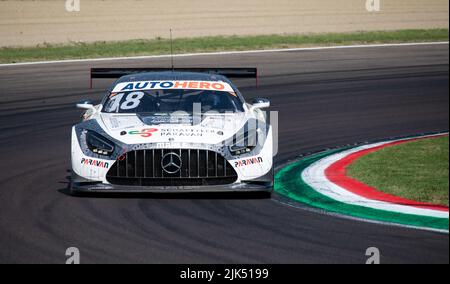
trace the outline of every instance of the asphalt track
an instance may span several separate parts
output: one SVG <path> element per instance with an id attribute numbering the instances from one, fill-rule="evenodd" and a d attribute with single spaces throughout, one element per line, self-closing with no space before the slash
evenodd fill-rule
<path id="1" fill-rule="evenodd" d="M 65 263 L 65 249 L 74 246 L 80 248 L 82 263 L 297 263 L 365 263 L 365 249 L 372 246 L 380 248 L 383 263 L 449 263 L 449 236 L 443 234 L 342 219 L 287 206 L 274 200 L 231 195 L 161 195 L 77 198 L 66 195 L 70 153 L 70 127 L 79 120 L 80 112 L 73 104 L 83 98 L 100 98 L 109 82 L 95 81 L 93 90 L 89 90 L 88 71 L 89 67 L 126 66 L 169 66 L 169 59 L 161 59 L 0 67 L 0 263 Z M 247 98 L 260 96 L 271 98 L 273 110 L 279 110 L 279 152 L 275 161 L 280 164 L 302 153 L 353 142 L 425 132 L 449 130 L 449 45 L 393 47 L 222 55 L 175 58 L 176 66 L 219 67 L 257 66 L 261 72 L 260 85 L 256 89 L 252 80 L 236 81 Z"/>

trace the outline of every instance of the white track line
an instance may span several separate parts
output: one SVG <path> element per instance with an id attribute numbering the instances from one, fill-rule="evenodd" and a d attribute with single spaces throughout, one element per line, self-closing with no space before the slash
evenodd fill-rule
<path id="1" fill-rule="evenodd" d="M 330 46 L 309 47 L 301 48 L 272 49 L 262 50 L 233 51 L 201 53 L 196 53 L 178 54 L 172 55 L 176 57 L 207 56 L 212 55 L 225 55 L 240 54 L 263 53 L 275 52 L 296 51 L 310 51 L 325 50 L 340 49 L 363 48 L 397 47 L 431 45 L 448 45 L 449 41 L 443 41 L 441 42 L 429 42 L 407 43 L 378 44 L 356 45 Z M 123 60 L 151 59 L 164 58 L 168 58 L 171 56 L 166 54 L 166 55 L 135 56 L 127 57 L 113 57 L 103 58 L 81 59 L 72 59 L 64 60 L 46 61 L 26 62 L 16 63 L 0 64 L 0 67 L 23 66 L 43 64 L 73 63 L 88 62 L 114 61 Z"/>

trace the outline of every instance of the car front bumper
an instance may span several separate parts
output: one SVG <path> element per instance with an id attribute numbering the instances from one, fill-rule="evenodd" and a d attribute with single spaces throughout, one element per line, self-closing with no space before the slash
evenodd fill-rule
<path id="1" fill-rule="evenodd" d="M 271 170 L 263 176 L 257 178 L 252 180 L 237 182 L 229 184 L 217 185 L 205 185 L 187 186 L 182 184 L 175 186 L 138 186 L 118 185 L 106 183 L 99 181 L 93 181 L 80 176 L 72 171 L 70 186 L 70 191 L 73 193 L 136 193 L 177 193 L 200 192 L 272 192 L 274 184 L 273 180 L 274 176 L 273 167 Z"/>

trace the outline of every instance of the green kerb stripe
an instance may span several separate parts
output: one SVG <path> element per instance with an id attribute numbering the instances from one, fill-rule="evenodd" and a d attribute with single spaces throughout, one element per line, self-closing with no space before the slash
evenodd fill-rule
<path id="1" fill-rule="evenodd" d="M 320 159 L 333 154 L 346 150 L 347 149 L 340 149 L 338 150 L 332 150 L 313 155 L 305 158 L 297 162 L 290 164 L 278 171 L 275 177 L 275 191 L 280 194 L 287 197 L 310 206 L 332 212 L 355 217 L 385 222 L 396 223 L 409 226 L 424 227 L 443 230 L 449 230 L 449 220 L 446 218 L 440 218 L 400 213 L 370 208 L 356 205 L 352 205 L 340 202 L 321 194 L 305 183 L 301 177 L 301 173 L 309 166 Z"/>

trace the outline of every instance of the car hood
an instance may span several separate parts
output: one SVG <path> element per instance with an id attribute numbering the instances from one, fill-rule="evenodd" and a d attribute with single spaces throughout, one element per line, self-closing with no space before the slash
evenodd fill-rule
<path id="1" fill-rule="evenodd" d="M 98 120 L 106 132 L 113 138 L 127 144 L 132 144 L 164 142 L 202 143 L 213 144 L 217 144 L 229 138 L 242 128 L 247 120 L 245 113 L 203 115 L 202 118 L 197 121 L 190 116 L 147 116 L 132 114 L 113 114 L 101 113 Z"/>

